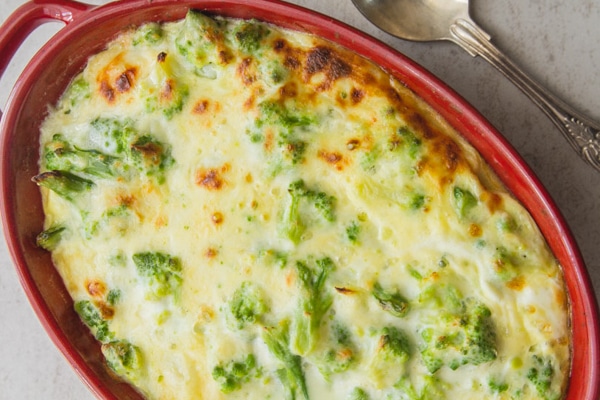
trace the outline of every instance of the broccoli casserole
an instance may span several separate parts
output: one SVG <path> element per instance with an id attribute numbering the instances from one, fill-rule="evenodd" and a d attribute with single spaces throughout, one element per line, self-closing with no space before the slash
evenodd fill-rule
<path id="1" fill-rule="evenodd" d="M 41 187 L 46 220 L 37 243 L 49 251 L 82 320 L 100 344 L 108 368 L 150 399 L 560 399 L 565 391 L 570 367 L 569 308 L 561 270 L 528 212 L 509 195 L 478 154 L 452 128 L 402 84 L 362 57 L 314 36 L 258 22 L 207 16 L 191 10 L 182 21 L 147 24 L 124 32 L 87 63 L 42 124 L 40 173 L 32 179 Z"/>

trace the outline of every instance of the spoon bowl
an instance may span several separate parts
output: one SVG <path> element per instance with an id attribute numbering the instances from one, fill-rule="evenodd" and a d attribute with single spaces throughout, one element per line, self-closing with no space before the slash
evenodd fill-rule
<path id="1" fill-rule="evenodd" d="M 600 124 L 579 113 L 535 81 L 508 58 L 490 42 L 490 36 L 484 31 L 469 17 L 469 0 L 352 0 L 357 9 L 373 24 L 387 33 L 405 40 L 418 41 L 431 41 L 446 40 L 454 42 L 474 56 L 480 56 L 489 62 L 507 77 L 531 99 L 556 125 L 572 147 L 587 163 L 600 172 Z"/>

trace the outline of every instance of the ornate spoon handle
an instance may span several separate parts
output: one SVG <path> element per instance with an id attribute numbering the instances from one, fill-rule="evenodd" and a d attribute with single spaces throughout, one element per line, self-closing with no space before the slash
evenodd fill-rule
<path id="1" fill-rule="evenodd" d="M 490 36 L 479 27 L 471 19 L 460 19 L 455 21 L 450 29 L 451 40 L 462 47 L 473 56 L 479 55 L 489 62 L 506 76 L 546 113 L 552 121 L 561 131 L 568 141 L 584 160 L 593 166 L 596 170 L 600 171 L 600 125 L 581 115 L 533 80 L 493 45 L 490 40 Z"/>

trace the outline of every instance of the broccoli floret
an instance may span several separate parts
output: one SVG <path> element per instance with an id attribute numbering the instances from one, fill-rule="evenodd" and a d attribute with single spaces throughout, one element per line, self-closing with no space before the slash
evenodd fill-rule
<path id="1" fill-rule="evenodd" d="M 72 202 L 76 201 L 77 199 L 82 193 L 90 191 L 95 185 L 93 181 L 87 179 L 66 171 L 53 170 L 40 173 L 32 178 L 33 182 L 40 186 L 48 188 L 60 196 Z"/>
<path id="2" fill-rule="evenodd" d="M 265 25 L 255 21 L 247 21 L 239 24 L 235 29 L 233 33 L 234 35 L 234 39 L 240 49 L 248 53 L 252 53 L 258 50 L 261 45 L 261 41 L 269 35 L 270 31 Z"/>
<path id="3" fill-rule="evenodd" d="M 500 393 L 504 392 L 508 390 L 509 386 L 506 382 L 501 382 L 495 379 L 490 379 L 488 382 L 488 386 L 491 392 L 494 393 Z"/>
<path id="4" fill-rule="evenodd" d="M 404 375 L 406 363 L 408 362 L 413 352 L 412 346 L 409 338 L 407 334 L 396 327 L 390 326 L 383 329 L 379 337 L 376 351 L 370 362 L 370 374 L 374 382 L 381 387 L 385 387 L 391 385 Z"/>
<path id="5" fill-rule="evenodd" d="M 245 358 L 239 361 L 233 360 L 230 361 L 225 364 L 220 364 L 214 367 L 212 374 L 213 379 L 220 384 L 220 390 L 224 393 L 229 393 L 240 389 L 244 383 L 249 381 L 251 379 L 256 368 L 256 362 L 253 354 L 248 354 Z"/>
<path id="6" fill-rule="evenodd" d="M 280 268 L 284 268 L 287 264 L 288 260 L 288 255 L 287 253 L 272 249 L 262 250 L 259 253 L 259 257 L 266 265 L 271 266 L 276 266 Z"/>
<path id="7" fill-rule="evenodd" d="M 430 373 L 434 373 L 442 367 L 447 366 L 454 370 L 465 364 L 477 365 L 494 360 L 497 356 L 496 337 L 490 310 L 484 305 L 472 299 L 464 299 L 461 309 L 458 313 L 445 315 L 439 320 L 442 324 L 438 327 L 425 329 L 421 334 L 425 344 L 421 351 L 422 358 Z"/>
<path id="8" fill-rule="evenodd" d="M 258 287 L 249 282 L 243 282 L 241 286 L 234 292 L 233 297 L 229 303 L 230 309 L 233 316 L 236 320 L 240 329 L 244 327 L 247 323 L 252 324 L 256 322 L 268 309 L 263 298 L 262 293 Z"/>
<path id="9" fill-rule="evenodd" d="M 404 317 L 410 309 L 410 305 L 408 301 L 401 295 L 399 291 L 393 293 L 389 291 L 385 291 L 377 281 L 373 287 L 372 294 L 378 301 L 382 308 L 384 310 L 397 317 Z"/>
<path id="10" fill-rule="evenodd" d="M 109 367 L 118 375 L 126 378 L 131 381 L 135 382 L 142 373 L 143 363 L 142 353 L 139 347 L 132 344 L 125 340 L 107 342 L 102 345 L 101 350 L 106 360 Z"/>
<path id="11" fill-rule="evenodd" d="M 389 141 L 389 146 L 390 150 L 395 151 L 402 148 L 406 150 L 410 158 L 415 159 L 421 147 L 421 141 L 408 127 L 404 126 L 399 128 L 392 137 Z"/>
<path id="12" fill-rule="evenodd" d="M 56 134 L 49 143 L 47 143 L 44 149 L 44 156 L 45 168 L 48 170 L 56 170 L 67 171 L 73 173 L 80 173 L 104 178 L 113 177 L 122 173 L 119 170 L 119 159 L 96 150 L 84 150 L 72 145 L 60 134 Z"/>
<path id="13" fill-rule="evenodd" d="M 291 183 L 288 188 L 288 192 L 290 196 L 289 203 L 284 212 L 283 216 L 281 229 L 285 236 L 295 243 L 299 242 L 305 229 L 305 224 L 302 217 L 301 206 L 301 202 L 305 200 L 308 204 L 312 205 L 315 210 L 325 220 L 331 222 L 335 220 L 334 207 L 335 209 L 335 197 L 322 192 L 315 191 L 307 188 L 303 180 L 298 180 Z"/>
<path id="14" fill-rule="evenodd" d="M 325 285 L 326 280 L 329 274 L 334 268 L 333 261 L 329 258 L 325 258 L 315 261 L 316 266 L 312 268 L 302 261 L 296 261 L 296 267 L 302 295 L 300 309 L 297 314 L 291 335 L 292 339 L 292 347 L 297 354 L 303 355 L 311 351 L 318 339 L 317 337 L 322 319 L 333 303 L 333 297 L 327 291 Z"/>
<path id="15" fill-rule="evenodd" d="M 308 127 L 315 123 L 315 119 L 301 113 L 291 108 L 277 102 L 270 101 L 266 101 L 259 104 L 260 113 L 254 124 L 259 133 L 254 132 L 251 137 L 258 135 L 262 136 L 262 131 L 268 127 L 273 128 L 277 134 L 277 144 L 283 155 L 292 165 L 302 163 L 308 143 L 300 137 L 300 133 Z"/>
<path id="16" fill-rule="evenodd" d="M 38 234 L 36 238 L 36 245 L 48 251 L 54 250 L 60 241 L 66 229 L 63 225 L 58 225 L 56 226 L 52 226 Z"/>
<path id="17" fill-rule="evenodd" d="M 350 394 L 348 398 L 348 400 L 370 400 L 370 397 L 366 391 L 359 387 L 355 387 Z"/>
<path id="18" fill-rule="evenodd" d="M 104 343 L 108 342 L 113 338 L 114 334 L 110 331 L 108 322 L 102 315 L 101 310 L 88 300 L 83 300 L 75 303 L 74 306 L 75 310 L 85 324 L 92 332 L 97 340 Z"/>
<path id="19" fill-rule="evenodd" d="M 195 73 L 200 76 L 212 78 L 216 75 L 208 67 L 212 65 L 227 63 L 227 57 L 223 56 L 229 52 L 224 46 L 224 33 L 216 21 L 196 10 L 189 10 L 185 18 L 181 30 L 175 40 L 175 44 L 178 51 L 194 68 Z"/>
<path id="20" fill-rule="evenodd" d="M 149 283 L 154 295 L 158 297 L 163 297 L 169 295 L 176 295 L 183 281 L 182 274 L 182 267 L 179 258 L 171 256 L 167 254 L 159 252 L 145 252 L 133 254 L 133 260 L 137 268 L 139 275 L 148 279 Z"/>
<path id="21" fill-rule="evenodd" d="M 143 86 L 146 112 L 151 113 L 159 110 L 168 120 L 172 119 L 175 115 L 181 112 L 189 95 L 189 88 L 177 76 L 175 72 L 174 58 L 163 52 L 157 56 L 158 59 L 155 65 L 153 73 L 155 75 L 151 81 L 145 82 Z"/>
<path id="22" fill-rule="evenodd" d="M 146 44 L 153 45 L 158 43 L 162 39 L 164 33 L 161 24 L 152 22 L 143 25 L 138 29 L 136 31 L 133 40 L 133 45 L 136 46 L 142 44 Z"/>
<path id="23" fill-rule="evenodd" d="M 293 354 L 290 350 L 289 324 L 285 321 L 276 327 L 265 328 L 263 332 L 262 338 L 272 355 L 282 363 L 282 368 L 276 372 L 286 392 L 286 398 L 290 400 L 295 400 L 298 393 L 306 400 L 309 400 L 309 395 L 302 366 L 302 359 L 299 355 Z"/>
<path id="24" fill-rule="evenodd" d="M 164 179 L 164 174 L 175 162 L 171 155 L 171 151 L 170 146 L 159 141 L 150 135 L 140 133 L 134 128 L 131 120 L 121 120 L 102 118 L 98 118 L 91 122 L 92 128 L 91 135 L 95 137 L 95 141 L 107 152 L 121 158 L 124 164 L 121 168 L 125 171 L 132 167 L 149 176 L 156 176 L 159 182 L 162 183 Z"/>
<path id="25" fill-rule="evenodd" d="M 478 201 L 474 194 L 468 190 L 455 186 L 453 190 L 454 204 L 456 210 L 460 217 L 465 217 L 469 212 L 472 209 L 477 205 Z"/>
<path id="26" fill-rule="evenodd" d="M 527 378 L 535 388 L 540 397 L 545 400 L 556 400 L 560 398 L 560 394 L 554 391 L 552 387 L 552 383 L 555 372 L 554 367 L 550 359 L 539 356 L 534 354 L 532 357 L 532 367 L 527 372 Z"/>
<path id="27" fill-rule="evenodd" d="M 399 390 L 401 394 L 399 398 L 409 400 L 442 400 L 446 399 L 447 388 L 447 384 L 435 376 L 424 376 L 423 381 L 418 388 L 415 388 L 407 377 L 401 379 L 393 386 Z"/>
<path id="28" fill-rule="evenodd" d="M 111 289 L 108 293 L 106 299 L 107 303 L 112 306 L 113 306 L 118 303 L 121 297 L 121 290 L 117 289 Z"/>
<path id="29" fill-rule="evenodd" d="M 325 352 L 324 356 L 318 361 L 318 367 L 321 373 L 327 378 L 332 374 L 347 371 L 356 359 L 356 347 L 352 339 L 350 331 L 344 326 L 339 323 L 334 323 L 331 330 L 328 343 L 332 343 Z"/>
<path id="30" fill-rule="evenodd" d="M 171 155 L 170 148 L 148 135 L 143 135 L 130 145 L 131 158 L 138 169 L 146 172 L 147 175 L 157 175 L 162 176 L 161 174 L 174 164 L 174 160 Z"/>
<path id="31" fill-rule="evenodd" d="M 349 226 L 346 227 L 346 236 L 350 242 L 354 243 L 354 244 L 358 243 L 358 239 L 361 229 L 361 227 L 358 222 L 354 221 L 352 221 Z"/>
<path id="32" fill-rule="evenodd" d="M 80 75 L 70 84 L 65 95 L 65 100 L 68 100 L 70 106 L 72 107 L 78 104 L 82 101 L 90 97 L 92 92 L 89 83 Z"/>

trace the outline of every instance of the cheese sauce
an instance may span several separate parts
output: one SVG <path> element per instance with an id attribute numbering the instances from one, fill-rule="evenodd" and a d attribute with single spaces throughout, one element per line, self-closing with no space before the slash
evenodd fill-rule
<path id="1" fill-rule="evenodd" d="M 364 59 L 319 38 L 252 21 L 211 18 L 191 10 L 183 21 L 147 25 L 125 32 L 89 61 L 42 126 L 40 172 L 34 179 L 42 189 L 46 222 L 37 242 L 49 250 L 82 319 L 101 344 L 109 367 L 150 399 L 559 399 L 568 382 L 570 338 L 567 299 L 560 268 L 530 216 L 502 187 L 476 152 L 407 88 Z"/>

